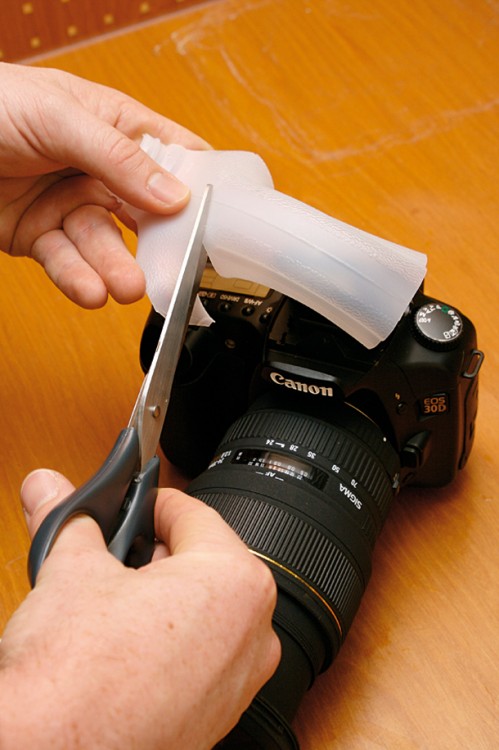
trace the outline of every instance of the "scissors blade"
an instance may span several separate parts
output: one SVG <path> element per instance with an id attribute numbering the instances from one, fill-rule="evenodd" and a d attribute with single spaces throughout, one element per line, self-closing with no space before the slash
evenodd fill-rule
<path id="1" fill-rule="evenodd" d="M 203 241 L 212 189 L 212 185 L 208 185 L 204 193 L 178 277 L 150 368 L 144 380 L 130 419 L 129 427 L 134 427 L 138 432 L 141 449 L 141 468 L 143 469 L 156 452 L 169 403 L 174 376 L 207 257 Z"/>

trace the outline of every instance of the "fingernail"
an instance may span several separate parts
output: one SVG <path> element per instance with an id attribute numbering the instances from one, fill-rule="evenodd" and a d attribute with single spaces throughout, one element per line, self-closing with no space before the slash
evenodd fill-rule
<path id="1" fill-rule="evenodd" d="M 30 516 L 39 508 L 46 503 L 55 499 L 59 493 L 60 485 L 60 475 L 56 472 L 46 469 L 37 469 L 29 474 L 24 480 L 20 492 L 22 504 L 26 515 Z"/>
<path id="2" fill-rule="evenodd" d="M 155 198 L 170 206 L 186 201 L 190 191 L 187 186 L 172 175 L 168 175 L 159 172 L 154 174 L 148 179 L 147 188 Z"/>

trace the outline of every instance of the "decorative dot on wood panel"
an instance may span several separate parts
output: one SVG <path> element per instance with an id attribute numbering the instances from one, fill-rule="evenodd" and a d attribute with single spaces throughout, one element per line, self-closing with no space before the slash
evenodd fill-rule
<path id="1" fill-rule="evenodd" d="M 115 21 L 115 16 L 111 13 L 105 13 L 103 17 L 103 23 L 108 26 L 113 25 Z"/>
<path id="2" fill-rule="evenodd" d="M 151 9 L 150 4 L 149 2 L 145 1 L 144 2 L 140 2 L 139 7 L 139 11 L 141 14 L 145 14 L 149 13 Z"/>
<path id="3" fill-rule="evenodd" d="M 35 36 L 30 38 L 29 43 L 31 48 L 34 49 L 38 49 L 41 47 L 42 41 L 41 43 L 41 38 L 37 36 Z"/>
<path id="4" fill-rule="evenodd" d="M 21 8 L 23 15 L 30 15 L 34 13 L 34 4 L 31 2 L 26 2 L 22 3 Z"/>
<path id="5" fill-rule="evenodd" d="M 66 30 L 67 36 L 73 38 L 77 36 L 78 34 L 78 27 L 75 25 L 69 25 Z"/>

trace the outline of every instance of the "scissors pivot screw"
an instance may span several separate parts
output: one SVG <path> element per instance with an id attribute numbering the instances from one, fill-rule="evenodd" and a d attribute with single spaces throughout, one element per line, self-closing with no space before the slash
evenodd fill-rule
<path id="1" fill-rule="evenodd" d="M 154 419 L 160 418 L 159 417 L 161 413 L 161 409 L 159 405 L 153 405 L 155 406 L 150 406 L 149 409 Z"/>

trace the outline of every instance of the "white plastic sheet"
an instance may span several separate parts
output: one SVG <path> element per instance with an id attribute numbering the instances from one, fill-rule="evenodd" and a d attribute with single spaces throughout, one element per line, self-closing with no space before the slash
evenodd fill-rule
<path id="1" fill-rule="evenodd" d="M 254 153 L 238 151 L 191 151 L 177 145 L 166 146 L 145 135 L 141 147 L 162 166 L 188 185 L 192 194 L 190 204 L 179 214 L 165 218 L 135 211 L 138 227 L 138 260 L 146 275 L 148 295 L 155 309 L 164 315 L 184 255 L 201 198 L 207 184 L 214 185 L 205 235 L 205 247 L 218 275 L 255 281 L 293 297 L 326 317 L 369 348 L 376 346 L 392 332 L 424 278 L 426 271 L 426 256 L 352 227 L 273 189 L 272 178 L 262 159 Z M 209 324 L 200 304 L 195 312 L 195 322 Z"/>

